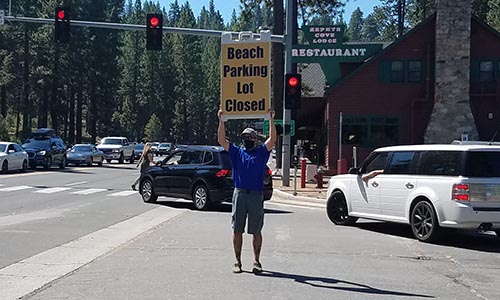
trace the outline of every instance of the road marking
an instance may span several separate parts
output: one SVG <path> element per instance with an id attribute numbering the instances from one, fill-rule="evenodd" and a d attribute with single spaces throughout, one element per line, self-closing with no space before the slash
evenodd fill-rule
<path id="1" fill-rule="evenodd" d="M 71 186 L 83 184 L 87 183 L 89 181 L 82 181 L 80 182 L 76 182 L 67 184 L 64 186 Z"/>
<path id="2" fill-rule="evenodd" d="M 60 246 L 56 247 L 0 269 L 0 288 L 3 300 L 12 300 L 20 298 L 39 289 L 53 281 L 78 269 L 119 246 L 127 242 L 186 211 L 162 206 L 108 227 L 84 236 Z"/>
<path id="3" fill-rule="evenodd" d="M 71 189 L 72 188 L 66 187 L 55 187 L 51 188 L 46 188 L 32 192 L 34 193 L 38 193 L 49 194 L 64 191 Z"/>
<path id="4" fill-rule="evenodd" d="M 90 189 L 86 189 L 78 191 L 72 192 L 69 194 L 80 195 L 88 195 L 104 191 L 108 190 L 107 189 L 91 188 Z"/>
<path id="5" fill-rule="evenodd" d="M 0 188 L 0 192 L 5 192 L 16 191 L 21 190 L 34 188 L 31 186 L 26 186 L 22 185 L 24 186 L 17 186 L 2 188 Z"/>
<path id="6" fill-rule="evenodd" d="M 137 194 L 139 192 L 135 191 L 120 191 L 122 192 L 118 192 L 107 195 L 108 196 L 116 197 L 117 196 L 128 196 L 133 194 Z"/>
<path id="7" fill-rule="evenodd" d="M 326 208 L 326 204 L 322 204 L 311 202 L 303 201 L 289 200 L 281 199 L 277 200 L 273 199 L 268 203 L 277 203 L 294 205 L 303 206 L 313 207 L 320 208 Z"/>
<path id="8" fill-rule="evenodd" d="M 274 202 L 268 202 L 267 204 L 286 207 L 291 207 L 304 209 L 315 210 L 322 210 L 322 209 L 317 207 L 303 206 L 299 205 L 289 204 Z"/>

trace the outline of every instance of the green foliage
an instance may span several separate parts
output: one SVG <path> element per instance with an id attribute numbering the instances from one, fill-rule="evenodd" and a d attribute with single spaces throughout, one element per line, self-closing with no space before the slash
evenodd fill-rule
<path id="1" fill-rule="evenodd" d="M 363 13 L 359 7 L 351 14 L 349 25 L 346 31 L 346 36 L 349 41 L 360 41 L 361 39 L 363 24 Z"/>
<path id="2" fill-rule="evenodd" d="M 162 141 L 163 139 L 162 124 L 159 118 L 153 113 L 150 118 L 145 128 L 145 136 L 146 140 L 151 142 L 154 141 Z"/>
<path id="3" fill-rule="evenodd" d="M 7 120 L 5 119 L 0 115 L 0 141 L 10 141 L 10 138 L 8 128 L 9 128 Z"/>
<path id="4" fill-rule="evenodd" d="M 498 31 L 500 31 L 500 0 L 489 0 L 488 4 L 489 10 L 488 14 L 487 15 L 487 20 L 489 24 L 490 25 Z"/>

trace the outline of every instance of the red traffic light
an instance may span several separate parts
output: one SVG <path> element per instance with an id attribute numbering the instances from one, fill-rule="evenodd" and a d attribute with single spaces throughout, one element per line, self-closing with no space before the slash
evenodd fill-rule
<path id="1" fill-rule="evenodd" d="M 288 83 L 290 87 L 297 87 L 297 86 L 299 82 L 299 80 L 295 77 L 291 77 L 288 79 Z"/>
<path id="2" fill-rule="evenodd" d="M 158 26 L 159 24 L 159 19 L 156 17 L 152 17 L 150 20 L 150 25 L 154 27 Z"/>
<path id="3" fill-rule="evenodd" d="M 63 19 L 65 18 L 65 11 L 63 10 L 59 10 L 57 13 L 57 18 L 62 20 Z"/>

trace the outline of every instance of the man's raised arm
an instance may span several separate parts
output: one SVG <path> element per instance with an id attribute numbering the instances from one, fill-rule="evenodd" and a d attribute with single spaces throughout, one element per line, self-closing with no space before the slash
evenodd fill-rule
<path id="1" fill-rule="evenodd" d="M 220 108 L 219 110 L 218 113 L 219 122 L 218 129 L 218 142 L 227 152 L 229 149 L 229 143 L 226 139 L 225 130 L 225 126 L 223 118 L 223 112 Z"/>
<path id="2" fill-rule="evenodd" d="M 274 114 L 275 114 L 274 110 L 270 109 L 269 114 L 270 112 L 269 123 L 269 137 L 265 142 L 266 147 L 268 151 L 271 151 L 272 150 L 277 139 L 277 137 L 276 128 L 274 122 Z"/>

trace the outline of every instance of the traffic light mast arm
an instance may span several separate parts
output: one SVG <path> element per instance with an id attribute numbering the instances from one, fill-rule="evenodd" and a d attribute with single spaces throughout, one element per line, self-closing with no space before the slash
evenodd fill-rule
<path id="1" fill-rule="evenodd" d="M 223 118 L 223 112 L 220 108 L 219 110 L 218 113 L 219 122 L 218 129 L 218 142 L 227 152 L 229 149 L 229 143 L 226 138 L 225 131 L 225 126 Z"/>
<path id="2" fill-rule="evenodd" d="M 275 128 L 274 119 L 274 114 L 275 114 L 274 110 L 271 109 L 270 111 L 269 124 L 269 137 L 266 141 L 265 144 L 268 151 L 270 151 L 272 150 L 277 139 L 276 126 Z"/>

